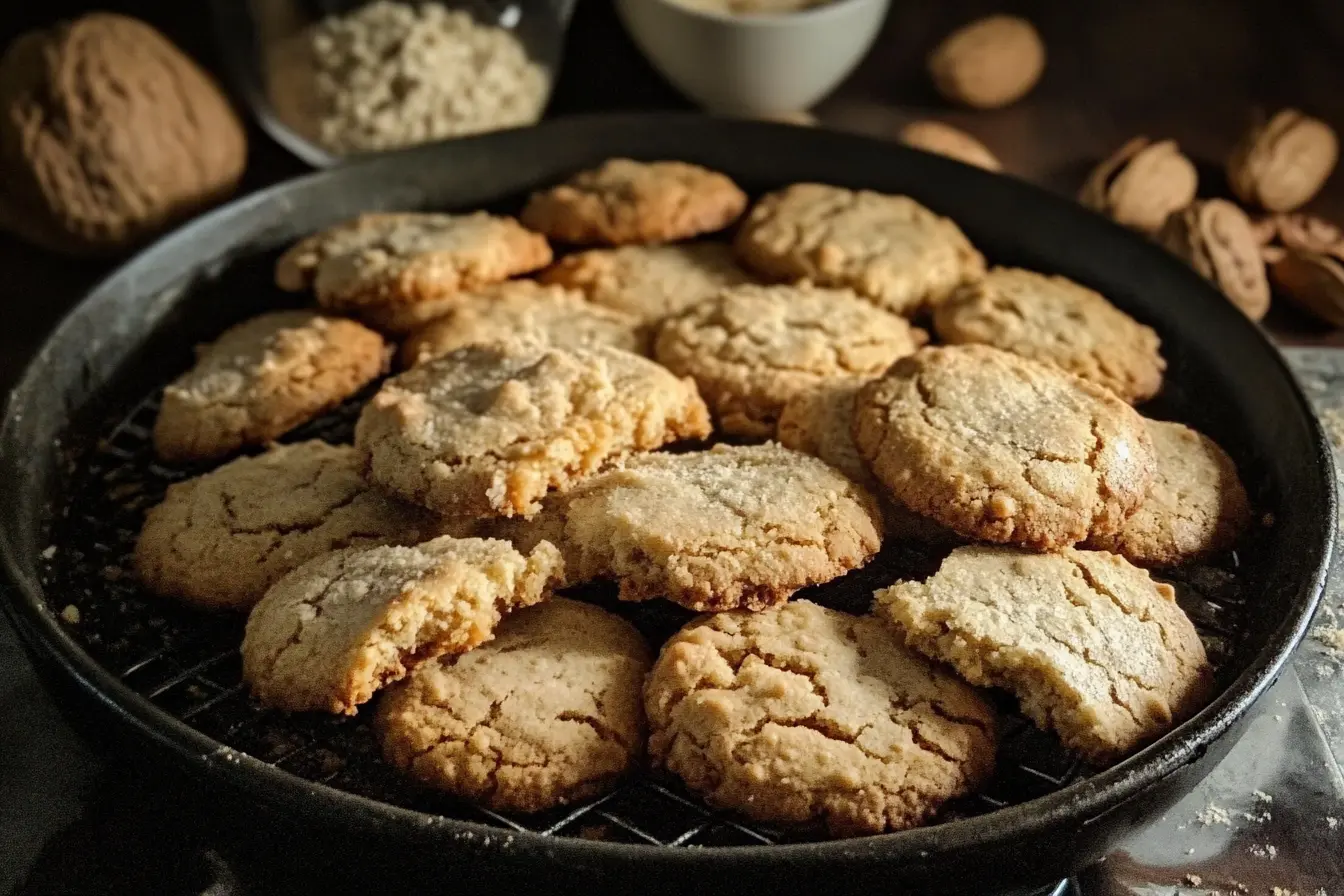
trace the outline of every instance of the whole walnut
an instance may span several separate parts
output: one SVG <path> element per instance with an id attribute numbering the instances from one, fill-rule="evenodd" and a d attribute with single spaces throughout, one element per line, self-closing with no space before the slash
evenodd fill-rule
<path id="1" fill-rule="evenodd" d="M 1035 27 L 1028 20 L 1008 15 L 993 15 L 967 24 L 948 35 L 931 53 L 928 60 L 929 71 L 936 88 L 947 100 L 980 109 L 998 108 L 1016 101 L 1032 89 L 1040 78 L 1045 66 L 1045 47 Z"/>
<path id="2" fill-rule="evenodd" d="M 150 25 L 123 16 L 98 13 L 19 36 L 0 60 L 0 163 L 6 175 L 0 187 L 0 225 L 37 244 L 73 254 L 104 254 L 139 243 L 227 196 L 235 189 L 246 161 L 246 138 L 241 124 L 215 82 Z"/>
<path id="3" fill-rule="evenodd" d="M 1253 320 L 1260 320 L 1269 309 L 1271 295 L 1260 244 L 1251 221 L 1238 206 L 1224 199 L 1199 200 L 1170 215 L 1158 235 L 1159 242 L 1219 288 L 1229 300 Z"/>
<path id="4" fill-rule="evenodd" d="M 1338 140 L 1333 130 L 1323 122 L 1292 109 L 1284 109 L 1265 122 L 1253 126 L 1235 147 L 1228 161 L 1227 173 L 1230 186 L 1239 199 L 1272 212 L 1291 211 L 1306 203 L 1321 189 L 1335 166 L 1338 156 Z"/>
<path id="5" fill-rule="evenodd" d="M 1194 200 L 1197 188 L 1197 172 L 1192 162 L 1182 154 L 1174 141 L 1166 140 L 1154 143 L 1145 137 L 1136 137 L 1125 144 L 1091 173 L 1080 192 L 1079 199 L 1084 205 L 1106 215 L 1122 225 L 1150 234 L 1160 229 L 1170 214 L 1187 206 Z"/>
<path id="6" fill-rule="evenodd" d="M 968 134 L 954 127 L 935 120 L 918 120 L 908 123 L 901 131 L 899 137 L 904 144 L 924 151 L 941 155 L 991 171 L 1000 171 L 1002 167 L 996 156 L 980 141 Z"/>

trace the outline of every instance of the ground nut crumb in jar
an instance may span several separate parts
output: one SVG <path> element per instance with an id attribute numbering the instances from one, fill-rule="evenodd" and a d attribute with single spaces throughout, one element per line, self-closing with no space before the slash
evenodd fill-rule
<path id="1" fill-rule="evenodd" d="M 384 150 L 451 137 L 529 124 L 539 120 L 549 92 L 548 72 L 529 58 L 521 42 L 508 29 L 476 22 L 469 13 L 435 3 L 409 4 L 377 0 L 346 14 L 325 18 L 273 48 L 268 65 L 270 98 L 280 118 L 307 138 L 338 155 Z"/>

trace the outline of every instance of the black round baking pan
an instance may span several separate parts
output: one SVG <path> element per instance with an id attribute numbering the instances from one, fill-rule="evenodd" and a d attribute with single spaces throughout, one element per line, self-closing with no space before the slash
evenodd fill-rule
<path id="1" fill-rule="evenodd" d="M 1133 234 L 1025 183 L 889 144 L 820 130 L 683 115 L 636 115 L 571 119 L 391 154 L 312 175 L 245 198 L 195 221 L 149 248 L 104 281 L 67 316 L 41 349 L 10 397 L 0 438 L 0 540 L 8 582 L 6 608 L 39 666 L 66 696 L 68 711 L 134 745 L 140 755 L 175 764 L 218 792 L 344 844 L 332 861 L 353 864 L 393 855 L 407 867 L 452 871 L 446 889 L 472 883 L 584 889 L 808 892 L 986 893 L 1042 884 L 1081 867 L 1192 788 L 1231 747 L 1250 711 L 1301 640 L 1321 594 L 1335 526 L 1334 476 L 1328 444 L 1290 373 L 1264 335 L 1190 270 Z M 1049 783 L 951 814 L 925 829 L 844 841 L 805 842 L 707 810 L 660 778 L 639 784 L 674 810 L 698 814 L 680 835 L 622 815 L 627 793 L 544 820 L 503 818 L 447 803 L 389 796 L 344 772 L 284 759 L 205 723 L 223 705 L 241 714 L 256 712 L 227 670 L 236 662 L 236 620 L 191 617 L 134 596 L 123 577 L 79 578 L 80 561 L 133 538 L 135 521 L 102 499 L 123 474 L 161 480 L 187 474 L 155 466 L 144 448 L 156 390 L 188 363 L 191 346 L 232 322 L 284 300 L 269 284 L 270 265 L 281 246 L 316 229 L 369 209 L 516 209 L 525 193 L 611 156 L 691 160 L 727 172 L 753 193 L 806 179 L 910 195 L 957 221 L 991 261 L 1063 274 L 1099 290 L 1160 333 L 1170 366 L 1163 396 L 1144 412 L 1181 419 L 1212 435 L 1234 455 L 1264 520 L 1242 546 L 1216 568 L 1187 571 L 1188 607 L 1219 661 L 1219 696 L 1191 721 L 1109 770 L 1089 770 L 1067 761 L 1054 772 L 1031 771 Z M 357 729 L 296 719 L 282 723 L 321 743 L 359 743 Z M 1000 765 L 1020 765 L 1049 740 L 1021 724 Z M 152 646 L 136 662 L 114 664 L 108 638 Z M 215 651 L 192 653 L 172 640 L 183 624 Z M 124 630 L 90 634 L 99 615 L 128 619 Z M 73 601 L 88 624 L 64 625 L 57 614 Z M 884 583 L 879 563 L 850 590 Z M 331 435 L 344 425 L 338 416 L 314 434 Z"/>

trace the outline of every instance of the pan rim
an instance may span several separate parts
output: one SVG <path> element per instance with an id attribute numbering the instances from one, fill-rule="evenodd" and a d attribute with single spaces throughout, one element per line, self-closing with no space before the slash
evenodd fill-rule
<path id="1" fill-rule="evenodd" d="M 385 833 L 390 825 L 414 839 L 451 840 L 460 847 L 484 853 L 622 863 L 632 860 L 679 869 L 796 861 L 854 866 L 947 857 L 1043 832 L 1062 820 L 1085 823 L 1127 802 L 1195 760 L 1234 726 L 1277 678 L 1306 633 L 1322 595 L 1333 546 L 1337 499 L 1333 486 L 1322 494 L 1328 515 L 1321 544 L 1311 546 L 1320 563 L 1296 583 L 1293 610 L 1273 630 L 1244 670 L 1199 714 L 1124 761 L 1045 796 L 969 818 L 911 830 L 839 841 L 688 849 L 554 837 L 422 813 L 305 780 L 219 743 L 137 694 L 89 655 L 55 619 L 40 583 L 26 573 L 8 525 L 0 527 L 0 552 L 6 577 L 4 608 L 30 652 L 56 666 L 139 736 L 171 752 L 182 763 L 273 806 L 306 815 L 316 810 L 350 830 Z M 343 180 L 387 161 L 381 155 L 277 183 L 209 212 L 147 247 L 109 274 L 75 303 L 41 345 L 6 399 L 0 445 L 9 444 L 16 418 L 30 395 L 41 391 L 42 359 L 86 304 L 135 275 L 162 254 L 189 249 L 196 236 L 236 216 L 244 216 L 288 193 Z M 452 141 L 452 145 L 486 142 L 526 130 L 544 136 L 563 131 L 616 123 L 629 128 L 665 128 L 680 121 L 705 119 L 690 112 L 579 116 L 554 120 L 537 126 Z M 1256 334 L 1309 426 L 1316 469 L 1333 474 L 1333 458 L 1328 439 L 1295 377 L 1265 333 Z M 773 122 L 717 122 L 730 129 L 798 132 L 797 127 Z M 896 156 L 912 152 L 875 139 L 848 134 L 826 137 L 868 143 Z M 1037 204 L 1073 205 L 1037 187 L 1022 183 Z M 436 147 L 419 147 L 387 155 L 432 155 Z M 992 176 L 957 165 L 958 177 Z"/>

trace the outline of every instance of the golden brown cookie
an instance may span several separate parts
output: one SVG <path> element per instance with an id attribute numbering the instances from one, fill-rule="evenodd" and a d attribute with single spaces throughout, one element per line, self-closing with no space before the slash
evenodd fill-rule
<path id="1" fill-rule="evenodd" d="M 655 359 L 677 374 L 693 377 L 724 432 L 756 438 L 772 437 L 780 411 L 789 397 L 832 380 L 876 376 L 896 359 L 914 351 L 928 339 L 924 331 L 910 326 L 904 319 L 881 310 L 848 290 L 833 290 L 804 285 L 734 286 L 664 322 L 655 341 Z"/>
<path id="2" fill-rule="evenodd" d="M 623 456 L 687 438 L 703 438 L 711 432 L 707 410 L 690 380 L 682 380 L 648 359 L 610 347 L 563 350 L 530 342 L 467 346 L 389 379 L 364 409 L 356 426 L 355 444 L 367 461 L 371 480 L 446 516 L 533 515 L 548 492 L 564 491 Z"/>
<path id="3" fill-rule="evenodd" d="M 625 620 L 594 606 L 557 597 L 513 614 L 501 624 L 494 640 L 470 652 L 425 663 L 381 697 L 375 723 L 387 761 L 425 784 L 499 811 L 535 812 L 599 795 L 631 771 L 644 752 L 644 718 L 641 702 L 642 683 L 651 663 L 650 650 L 637 630 Z"/>
<path id="4" fill-rule="evenodd" d="M 851 288 L 883 309 L 909 316 L 927 305 L 936 305 L 957 287 L 982 275 L 985 261 L 951 220 L 939 216 L 911 198 L 810 183 L 793 185 L 760 199 L 741 224 L 734 245 L 740 259 L 751 269 L 776 280 L 810 280 L 819 285 Z"/>
<path id="5" fill-rule="evenodd" d="M 956 549 L 927 582 L 902 582 L 876 593 L 876 613 L 892 623 L 908 646 L 949 665 L 972 684 L 1005 688 L 1017 695 L 1023 712 L 1042 728 L 1055 731 L 1066 746 L 1095 763 L 1114 762 L 1165 733 L 1199 709 L 1212 693 L 1211 671 L 1199 635 L 1175 601 L 1173 590 L 1114 554 L 1067 549 L 1057 554 L 1032 554 L 1005 547 L 973 546 Z"/>
<path id="6" fill-rule="evenodd" d="M 275 272 L 276 285 L 291 292 L 312 288 L 321 307 L 357 316 L 378 329 L 401 334 L 440 315 L 453 306 L 460 294 L 545 267 L 553 256 L 545 238 L 522 227 L 512 218 L 476 212 L 458 215 L 423 213 L 371 213 L 324 230 L 297 243 L 279 258 Z"/>
<path id="7" fill-rule="evenodd" d="M 1108 391 L 1055 368 L 987 346 L 969 345 L 925 349 L 899 361 L 882 377 L 860 390 L 855 419 L 855 441 L 874 473 L 901 503 L 967 537 L 1049 550 L 1118 530 L 1144 497 L 1155 465 L 1152 444 L 1142 417 Z"/>
<path id="8" fill-rule="evenodd" d="M 532 336 L 541 342 L 561 348 L 584 348 L 596 345 L 607 345 L 637 353 L 644 353 L 647 340 L 637 332 L 639 321 L 631 315 L 590 303 L 578 292 L 557 286 L 542 286 L 528 279 L 507 282 L 462 296 L 445 314 L 411 333 L 403 344 L 401 352 L 403 366 L 410 367 L 471 344 L 506 341 L 519 336 Z"/>
<path id="9" fill-rule="evenodd" d="M 964 286 L 934 310 L 934 326 L 941 340 L 954 344 L 977 343 L 986 344 L 1062 368 L 1086 380 L 1105 387 L 1132 405 L 1149 399 L 1159 391 L 1166 364 L 1159 351 L 1160 341 L 1155 331 L 1123 313 L 1100 294 L 1068 279 L 1015 268 L 995 268 L 978 282 Z"/>
<path id="10" fill-rule="evenodd" d="M 835 381 L 795 395 L 786 403 L 779 417 L 777 439 L 784 446 L 819 458 L 874 495 L 879 497 L 884 533 L 888 538 L 940 543 L 956 539 L 954 533 L 894 500 L 869 469 L 853 439 L 853 421 L 858 392 L 866 380 L 857 379 Z"/>
<path id="11" fill-rule="evenodd" d="M 671 242 L 719 230 L 734 222 L 746 207 L 746 195 L 725 175 L 688 163 L 672 161 L 643 162 L 616 157 L 595 168 L 579 172 L 563 184 L 532 195 L 520 216 L 525 225 L 558 241 L 588 245 L 612 245 Z"/>
<path id="12" fill-rule="evenodd" d="M 700 242 L 695 243 L 655 246 L 626 246 L 614 249 L 595 249 L 566 256 L 537 276 L 542 282 L 558 284 L 583 291 L 590 301 L 637 316 L 645 325 L 652 325 L 714 295 L 723 288 L 752 282 L 752 276 L 736 264 L 730 247 L 723 243 Z"/>
<path id="13" fill-rule="evenodd" d="M 163 501 L 147 513 L 134 553 L 135 573 L 148 590 L 204 608 L 246 610 L 253 606 L 279 578 L 312 558 L 336 549 L 391 544 L 412 544 L 446 533 L 448 523 L 419 508 L 367 486 L 355 449 L 315 440 L 275 447 L 260 456 L 238 458 L 206 474 L 170 485 Z"/>
<path id="14" fill-rule="evenodd" d="M 568 495 L 559 511 L 565 515 L 564 548 L 571 582 L 603 578 L 618 580 L 622 600 L 644 600 L 662 596 L 696 611 L 739 608 L 760 609 L 783 601 L 803 586 L 828 581 L 864 564 L 880 547 L 878 509 L 872 496 L 819 460 L 772 444 L 737 447 L 719 445 L 705 452 L 648 454 L 630 459 L 623 468 L 600 475 Z"/>
<path id="15" fill-rule="evenodd" d="M 989 778 L 995 765 L 996 732 L 994 711 L 975 690 L 896 643 L 882 623 L 871 616 L 855 617 L 800 600 L 758 613 L 722 613 L 694 620 L 666 643 L 646 682 L 645 701 L 651 729 L 651 759 L 675 774 L 713 806 L 735 810 L 758 821 L 797 824 L 822 823 L 833 836 L 855 836 L 909 828 L 925 822 L 946 801 L 971 792 Z"/>
<path id="16" fill-rule="evenodd" d="M 1142 504 L 1117 533 L 1090 538 L 1086 547 L 1118 553 L 1134 564 L 1145 567 L 1170 567 L 1197 560 L 1230 548 L 1251 522 L 1251 507 L 1233 461 L 1215 442 L 1197 431 L 1178 423 L 1149 420 L 1145 421 L 1154 446 L 1156 461 L 1155 473 Z"/>
<path id="17" fill-rule="evenodd" d="M 198 350 L 196 365 L 165 388 L 152 435 L 156 454 L 169 463 L 217 459 L 246 446 L 264 444 L 339 404 L 387 370 L 387 349 L 381 336 L 353 321 L 322 316 L 306 310 L 265 313 L 226 330 L 216 341 Z"/>
<path id="18" fill-rule="evenodd" d="M 299 567 L 276 583 L 250 613 L 242 646 L 243 679 L 263 705 L 291 711 L 323 711 L 351 715 L 379 689 L 404 677 L 413 666 L 447 653 L 462 653 L 492 638 L 499 621 L 512 610 L 539 602 L 562 567 L 558 550 L 544 542 L 526 557 L 502 541 L 441 537 L 412 547 L 396 546 L 348 549 L 326 554 Z"/>

